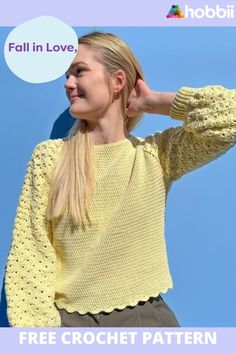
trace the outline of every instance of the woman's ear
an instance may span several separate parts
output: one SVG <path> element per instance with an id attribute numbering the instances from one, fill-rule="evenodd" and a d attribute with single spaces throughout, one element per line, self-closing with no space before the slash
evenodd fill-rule
<path id="1" fill-rule="evenodd" d="M 124 71 L 125 70 L 119 69 L 113 75 L 113 91 L 114 93 L 118 93 L 122 90 L 126 83 L 126 75 Z"/>

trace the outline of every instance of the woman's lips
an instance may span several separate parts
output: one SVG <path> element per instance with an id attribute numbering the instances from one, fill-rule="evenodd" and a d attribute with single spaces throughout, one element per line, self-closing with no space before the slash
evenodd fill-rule
<path id="1" fill-rule="evenodd" d="M 71 98 L 70 96 L 70 101 L 73 101 L 79 98 L 79 96 L 72 96 Z"/>
<path id="2" fill-rule="evenodd" d="M 70 97 L 70 101 L 74 101 L 78 99 L 82 99 L 86 97 L 82 96 L 84 95 L 78 96 L 79 95 Z"/>

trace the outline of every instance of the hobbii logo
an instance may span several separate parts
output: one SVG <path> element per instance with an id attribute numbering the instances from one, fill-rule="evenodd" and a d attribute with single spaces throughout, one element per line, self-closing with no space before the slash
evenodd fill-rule
<path id="1" fill-rule="evenodd" d="M 185 6 L 185 10 L 184 12 L 185 18 L 196 18 L 200 19 L 205 17 L 210 19 L 215 18 L 223 19 L 225 18 L 230 19 L 234 19 L 234 5 L 227 5 L 226 8 L 223 8 L 218 5 L 217 4 L 214 9 L 205 4 L 205 8 L 191 8 L 190 6 L 186 5 Z"/>

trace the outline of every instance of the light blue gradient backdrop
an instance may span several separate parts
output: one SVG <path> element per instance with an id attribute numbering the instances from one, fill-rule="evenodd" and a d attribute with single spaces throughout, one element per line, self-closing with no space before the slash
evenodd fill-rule
<path id="1" fill-rule="evenodd" d="M 168 305 L 173 309 L 182 327 L 211 327 L 236 326 L 236 307 L 235 303 L 236 289 L 236 236 L 235 205 L 236 195 L 235 182 L 236 178 L 235 147 L 218 159 L 184 176 L 173 184 L 167 199 L 166 220 L 166 237 L 170 268 L 174 283 L 174 288 L 163 296 Z M 200 87 L 207 85 L 222 85 L 231 89 L 236 88 L 236 72 L 235 67 L 236 45 L 235 39 L 236 29 L 232 27 L 178 28 L 103 27 L 75 28 L 79 36 L 92 29 L 109 31 L 121 36 L 131 48 L 142 65 L 147 82 L 153 90 L 176 92 L 181 86 Z M 6 66 L 3 56 L 4 41 L 12 28 L 2 27 L 0 32 L 1 54 L 0 71 L 1 109 L 1 201 L 0 205 L 1 225 L 1 279 L 3 278 L 6 259 L 9 250 L 15 213 L 25 174 L 28 161 L 36 144 L 49 138 L 55 121 L 69 107 L 64 91 L 64 77 L 46 84 L 29 84 L 15 77 Z M 156 131 L 160 131 L 172 126 L 182 125 L 182 121 L 174 120 L 166 116 L 146 115 L 141 123 L 131 134 L 143 137 Z"/>

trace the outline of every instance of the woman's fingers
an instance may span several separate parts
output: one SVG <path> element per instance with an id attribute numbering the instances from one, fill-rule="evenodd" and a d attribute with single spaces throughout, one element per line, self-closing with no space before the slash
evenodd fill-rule
<path id="1" fill-rule="evenodd" d="M 144 80 L 138 79 L 136 86 L 136 88 L 138 96 L 143 96 L 148 94 L 151 93 L 151 90 L 145 82 Z"/>
<path id="2" fill-rule="evenodd" d="M 135 87 L 134 88 L 131 92 L 128 100 L 127 107 L 126 111 L 127 111 L 126 115 L 130 117 L 132 117 L 140 113 L 145 111 L 145 107 L 146 105 L 145 103 L 152 91 L 150 89 L 144 81 L 145 80 L 138 79 L 138 80 Z"/>

